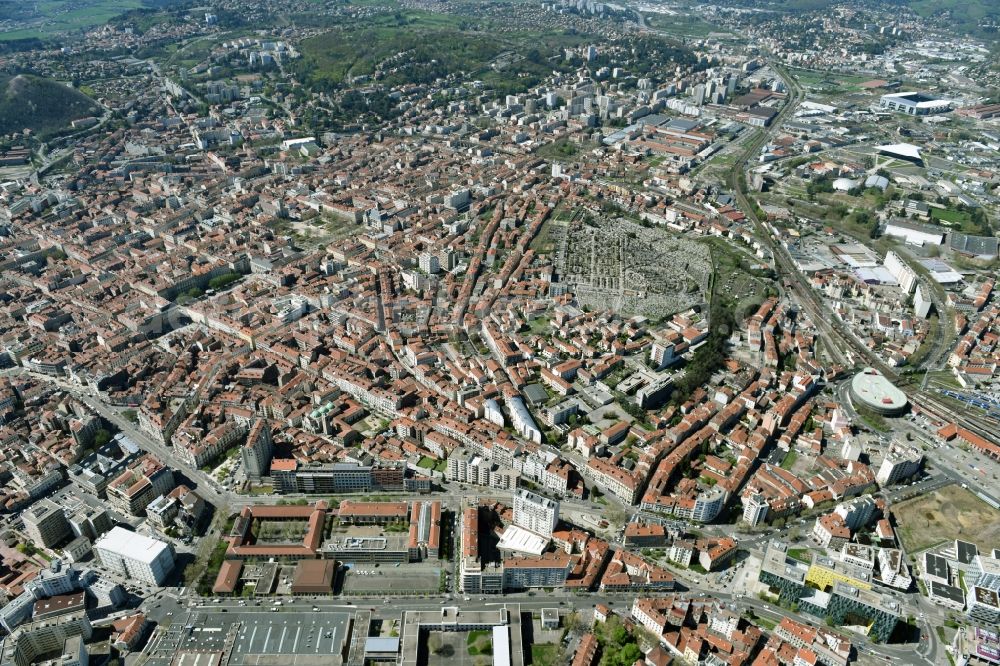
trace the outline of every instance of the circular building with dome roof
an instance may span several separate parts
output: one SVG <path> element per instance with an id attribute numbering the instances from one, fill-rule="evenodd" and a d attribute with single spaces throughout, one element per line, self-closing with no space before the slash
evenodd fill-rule
<path id="1" fill-rule="evenodd" d="M 855 375 L 851 382 L 850 392 L 851 398 L 856 407 L 863 407 L 885 416 L 894 416 L 904 413 L 908 406 L 908 400 L 905 394 L 887 379 L 878 371 L 872 368 L 867 368 Z"/>

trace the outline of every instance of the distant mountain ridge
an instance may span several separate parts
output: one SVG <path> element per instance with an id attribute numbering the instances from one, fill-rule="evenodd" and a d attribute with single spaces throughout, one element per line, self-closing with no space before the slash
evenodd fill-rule
<path id="1" fill-rule="evenodd" d="M 30 75 L 0 76 L 0 135 L 19 132 L 27 128 L 40 135 L 51 134 L 69 127 L 73 120 L 93 115 L 100 115 L 101 109 L 93 100 L 76 90 L 56 81 Z"/>

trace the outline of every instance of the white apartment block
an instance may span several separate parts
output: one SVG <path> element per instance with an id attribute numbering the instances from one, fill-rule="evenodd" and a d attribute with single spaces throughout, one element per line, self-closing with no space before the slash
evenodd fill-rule
<path id="1" fill-rule="evenodd" d="M 513 502 L 513 521 L 515 525 L 545 537 L 549 539 L 558 522 L 559 512 L 559 503 L 555 501 L 523 489 L 519 489 L 514 493 Z"/>
<path id="2" fill-rule="evenodd" d="M 917 285 L 918 281 L 915 271 L 905 264 L 901 258 L 894 251 L 889 251 L 885 257 L 884 263 L 885 267 L 896 280 L 904 293 L 909 294 L 913 292 Z"/>
<path id="3" fill-rule="evenodd" d="M 141 535 L 116 526 L 94 544 L 94 550 L 101 563 L 115 573 L 153 585 L 161 585 L 174 567 L 174 555 L 170 547 L 164 542 Z"/>
<path id="4" fill-rule="evenodd" d="M 767 515 L 769 509 L 769 505 L 765 497 L 757 493 L 754 493 L 743 497 L 743 520 L 751 527 L 756 526 L 763 522 Z"/>
<path id="5" fill-rule="evenodd" d="M 876 474 L 876 480 L 880 486 L 884 487 L 911 477 L 920 471 L 924 456 L 916 449 L 897 444 L 893 444 L 887 452 Z"/>

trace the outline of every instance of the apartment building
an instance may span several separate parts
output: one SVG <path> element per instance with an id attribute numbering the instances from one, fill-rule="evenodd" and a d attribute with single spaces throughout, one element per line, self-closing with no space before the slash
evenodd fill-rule
<path id="1" fill-rule="evenodd" d="M 162 585 L 174 567 L 174 554 L 169 545 L 161 541 L 144 536 L 116 526 L 94 544 L 94 551 L 103 565 L 121 575 L 152 585 Z"/>
<path id="2" fill-rule="evenodd" d="M 57 653 L 63 654 L 68 643 L 75 637 L 89 639 L 92 634 L 92 628 L 85 610 L 80 609 L 74 612 L 29 623 L 18 628 L 3 641 L 0 656 L 0 662 L 6 666 L 28 666 L 37 661 L 38 656 Z M 87 659 L 79 657 L 81 648 L 77 643 L 77 662 L 85 666 Z"/>
<path id="3" fill-rule="evenodd" d="M 517 474 L 513 469 L 497 467 L 487 459 L 464 449 L 458 449 L 448 457 L 446 473 L 448 480 L 504 490 L 515 488 L 517 484 Z"/>
<path id="4" fill-rule="evenodd" d="M 22 518 L 26 533 L 34 543 L 50 548 L 57 544 L 71 535 L 71 530 L 62 507 L 47 499 L 41 499 L 22 513 Z"/>
<path id="5" fill-rule="evenodd" d="M 513 501 L 513 523 L 518 526 L 547 538 L 551 538 L 552 533 L 558 523 L 559 511 L 559 503 L 555 501 L 523 489 L 518 489 L 514 492 Z"/>
<path id="6" fill-rule="evenodd" d="M 601 459 L 591 458 L 587 464 L 587 471 L 594 477 L 595 481 L 617 497 L 627 505 L 634 505 L 639 497 L 641 488 L 635 477 L 627 471 Z"/>
<path id="7" fill-rule="evenodd" d="M 560 588 L 564 586 L 572 566 L 571 556 L 563 551 L 551 553 L 546 553 L 539 557 L 511 558 L 505 559 L 502 564 L 504 590 L 514 590 L 530 588 Z"/>
<path id="8" fill-rule="evenodd" d="M 887 452 L 876 474 L 876 480 L 880 486 L 892 485 L 913 476 L 919 472 L 922 466 L 923 456 L 917 449 L 894 443 Z"/>
<path id="9" fill-rule="evenodd" d="M 107 488 L 107 496 L 110 503 L 116 508 L 128 514 L 138 516 L 144 514 L 146 508 L 156 497 L 168 493 L 174 486 L 173 472 L 151 454 L 147 454 L 138 460 L 128 469 L 110 483 Z"/>
<path id="10" fill-rule="evenodd" d="M 502 593 L 504 586 L 504 576 L 502 568 L 492 563 L 485 563 L 480 559 L 479 544 L 479 509 L 475 507 L 470 507 L 463 510 L 460 543 L 459 590 L 465 593 L 488 593 L 497 594 Z"/>
<path id="11" fill-rule="evenodd" d="M 271 458 L 273 454 L 273 446 L 269 421 L 262 419 L 255 422 L 249 432 L 246 443 L 241 449 L 241 458 L 244 471 L 249 478 L 257 480 L 268 474 Z"/>

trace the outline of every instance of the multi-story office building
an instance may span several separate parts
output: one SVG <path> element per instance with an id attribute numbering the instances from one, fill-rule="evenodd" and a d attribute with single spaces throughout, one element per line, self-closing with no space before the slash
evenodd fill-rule
<path id="1" fill-rule="evenodd" d="M 1000 623 L 1000 560 L 994 557 L 990 557 L 978 554 L 973 560 L 966 579 L 973 582 L 968 585 L 966 603 L 968 614 L 973 618 L 989 625 L 995 626 Z"/>
<path id="2" fill-rule="evenodd" d="M 271 461 L 270 471 L 274 489 L 280 494 L 295 493 L 307 493 L 324 494 L 394 490 L 402 490 L 404 482 L 404 467 L 400 465 L 358 465 L 347 463 L 329 463 L 300 465 L 295 460 L 287 459 Z"/>
<path id="3" fill-rule="evenodd" d="M 120 527 L 115 527 L 94 544 L 94 550 L 102 564 L 117 573 L 150 584 L 161 585 L 174 567 L 174 555 L 170 546 L 163 542 L 132 532 Z"/>
<path id="4" fill-rule="evenodd" d="M 552 533 L 558 523 L 559 513 L 559 503 L 555 501 L 523 489 L 518 489 L 514 492 L 513 501 L 513 523 L 518 526 L 547 538 L 551 538 Z"/>
<path id="5" fill-rule="evenodd" d="M 67 521 L 62 507 L 47 499 L 41 499 L 22 513 L 22 519 L 25 527 L 25 531 L 32 541 L 47 548 L 54 546 L 71 535 L 70 525 Z"/>
<path id="6" fill-rule="evenodd" d="M 844 624 L 849 618 L 854 622 L 862 621 L 869 626 L 869 637 L 875 641 L 886 641 L 895 629 L 903 610 L 900 602 L 891 596 L 848 582 L 846 577 L 839 575 L 830 575 L 827 580 L 817 580 L 814 574 L 817 565 L 808 565 L 788 556 L 788 547 L 786 543 L 773 541 L 767 546 L 759 573 L 759 581 L 767 585 L 771 593 L 777 595 L 783 604 L 798 604 L 800 610 L 820 618 L 830 617 L 835 624 Z M 816 586 L 827 592 L 822 595 L 816 595 Z M 828 571 L 834 571 L 829 567 L 825 567 Z"/>

